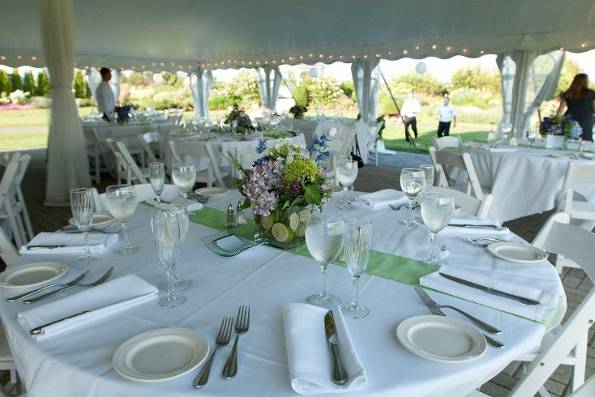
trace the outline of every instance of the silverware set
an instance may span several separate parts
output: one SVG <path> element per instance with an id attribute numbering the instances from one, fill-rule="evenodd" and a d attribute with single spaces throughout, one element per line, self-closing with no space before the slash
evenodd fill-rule
<path id="1" fill-rule="evenodd" d="M 409 205 L 408 203 L 404 203 L 399 205 L 389 204 L 389 207 L 393 210 L 398 211 L 405 207 L 408 207 Z M 412 206 L 412 209 L 415 209 L 419 207 L 420 205 L 421 204 L 417 203 Z"/>
<path id="2" fill-rule="evenodd" d="M 238 310 L 234 326 L 234 321 L 232 317 L 224 317 L 220 325 L 215 342 L 215 346 L 198 374 L 194 380 L 193 387 L 199 389 L 207 385 L 213 360 L 217 351 L 229 344 L 234 328 L 236 332 L 236 337 L 231 351 L 225 364 L 221 375 L 226 379 L 232 379 L 237 373 L 237 356 L 239 335 L 248 332 L 250 323 L 250 306 L 246 305 L 241 305 Z"/>
<path id="3" fill-rule="evenodd" d="M 446 308 L 457 311 L 473 322 L 477 326 L 487 332 L 496 334 L 501 332 L 499 329 L 457 308 L 449 305 L 440 305 L 433 300 L 422 288 L 415 287 L 416 292 L 424 304 L 430 311 L 432 314 L 440 316 L 447 316 L 441 309 Z M 502 342 L 493 338 L 487 334 L 483 333 L 486 340 L 492 347 L 500 348 L 504 346 Z"/>
<path id="4" fill-rule="evenodd" d="M 489 245 L 495 242 L 497 242 L 506 241 L 501 239 L 490 237 L 483 237 L 475 238 L 459 236 L 458 237 L 467 242 L 471 244 L 481 248 L 485 248 Z"/>
<path id="5" fill-rule="evenodd" d="M 103 275 L 94 281 L 89 283 L 81 283 L 82 280 L 88 275 L 89 271 L 86 271 L 79 276 L 67 283 L 57 283 L 46 285 L 28 292 L 7 298 L 7 301 L 15 301 L 22 300 L 22 302 L 29 304 L 43 301 L 56 294 L 70 289 L 78 287 L 91 288 L 102 284 L 108 280 L 113 272 L 115 266 L 111 266 Z M 52 288 L 57 288 L 49 292 L 39 295 L 36 294 Z M 27 298 L 33 295 L 38 295 L 33 298 Z"/>

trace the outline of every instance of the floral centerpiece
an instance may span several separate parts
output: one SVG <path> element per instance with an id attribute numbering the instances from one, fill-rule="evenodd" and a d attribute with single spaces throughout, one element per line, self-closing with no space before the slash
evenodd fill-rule
<path id="1" fill-rule="evenodd" d="M 540 132 L 542 136 L 548 135 L 563 136 L 569 139 L 577 139 L 581 136 L 583 131 L 579 124 L 568 115 L 563 116 L 549 117 L 544 117 L 543 121 L 540 124 Z"/>
<path id="2" fill-rule="evenodd" d="M 231 126 L 233 132 L 241 133 L 245 133 L 250 131 L 254 129 L 250 118 L 247 113 L 236 104 L 235 103 L 230 113 L 225 117 L 224 124 Z"/>
<path id="3" fill-rule="evenodd" d="M 306 225 L 311 220 L 312 211 L 324 206 L 330 197 L 331 191 L 327 183 L 324 171 L 318 163 L 330 155 L 326 150 L 326 136 L 317 139 L 312 146 L 306 148 L 290 144 L 284 141 L 277 143 L 274 147 L 268 148 L 264 140 L 258 141 L 257 152 L 263 156 L 246 169 L 232 157 L 241 177 L 233 182 L 245 198 L 243 208 L 252 208 L 256 227 L 255 236 L 257 240 L 264 239 L 272 245 L 283 248 L 295 246 L 303 241 Z"/>
<path id="4" fill-rule="evenodd" d="M 118 122 L 124 122 L 128 121 L 130 117 L 130 113 L 133 108 L 131 105 L 123 105 L 121 106 L 116 106 L 114 110 L 116 113 Z"/>
<path id="5" fill-rule="evenodd" d="M 296 104 L 289 109 L 289 113 L 292 114 L 293 118 L 296 119 L 303 119 L 305 114 L 308 110 L 306 106 L 298 104 Z"/>

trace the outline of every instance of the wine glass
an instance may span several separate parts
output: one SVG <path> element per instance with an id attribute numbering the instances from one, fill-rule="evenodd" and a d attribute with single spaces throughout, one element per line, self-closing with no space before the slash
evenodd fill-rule
<path id="1" fill-rule="evenodd" d="M 167 277 L 167 293 L 159 301 L 160 306 L 167 308 L 173 308 L 182 305 L 185 301 L 185 297 L 180 295 L 175 295 L 175 287 L 176 275 L 175 264 L 180 251 L 180 247 L 185 236 L 184 225 L 188 223 L 188 215 L 184 208 L 180 206 L 169 204 L 161 204 L 154 208 L 151 221 L 151 225 L 157 251 L 157 255 L 162 265 L 164 265 Z"/>
<path id="2" fill-rule="evenodd" d="M 409 213 L 408 218 L 400 223 L 410 226 L 415 225 L 413 214 L 413 206 L 415 199 L 424 188 L 426 184 L 426 176 L 424 170 L 417 168 L 403 168 L 400 177 L 400 185 L 402 190 L 408 198 L 409 202 Z"/>
<path id="3" fill-rule="evenodd" d="M 338 201 L 339 208 L 345 209 L 351 206 L 353 200 L 348 197 L 350 188 L 356 180 L 358 172 L 358 166 L 357 162 L 347 158 L 339 159 L 339 160 L 335 170 L 336 174 L 337 180 L 343 188 L 343 195 L 342 199 Z"/>
<path id="4" fill-rule="evenodd" d="M 86 249 L 85 254 L 79 257 L 78 260 L 83 263 L 87 263 L 98 258 L 91 253 L 88 236 L 93 216 L 93 209 L 92 196 L 90 190 L 87 188 L 79 188 L 70 190 L 70 204 L 73 217 L 73 223 L 83 235 L 86 245 Z"/>
<path id="5" fill-rule="evenodd" d="M 120 248 L 120 253 L 126 255 L 131 255 L 135 253 L 139 250 L 139 247 L 131 245 L 128 238 L 128 233 L 127 229 L 128 217 L 134 213 L 138 202 L 135 187 L 130 185 L 114 185 L 108 187 L 105 192 L 107 207 L 112 216 L 121 221 L 124 239 L 124 245 Z"/>
<path id="6" fill-rule="evenodd" d="M 164 189 L 165 181 L 165 164 L 158 162 L 153 163 L 149 164 L 149 171 L 151 188 L 155 194 L 158 205 L 161 204 L 160 197 Z"/>
<path id="7" fill-rule="evenodd" d="M 196 171 L 194 165 L 177 164 L 174 167 L 172 174 L 172 178 L 175 185 L 179 187 L 183 197 L 186 199 L 188 190 L 190 190 L 194 185 L 196 177 Z"/>
<path id="8" fill-rule="evenodd" d="M 435 169 L 433 164 L 420 164 L 419 168 L 424 171 L 426 182 L 425 189 L 432 187 L 434 183 Z"/>
<path id="9" fill-rule="evenodd" d="M 430 191 L 423 194 L 421 198 L 421 213 L 423 221 L 428 229 L 430 236 L 430 242 L 431 254 L 427 261 L 434 264 L 438 264 L 441 260 L 436 253 L 440 248 L 437 239 L 437 233 L 447 226 L 451 219 L 454 211 L 454 199 L 438 192 L 434 192 Z M 446 252 L 442 254 L 448 254 Z"/>
<path id="10" fill-rule="evenodd" d="M 368 220 L 355 220 L 348 222 L 346 227 L 344 247 L 344 256 L 348 271 L 351 273 L 355 290 L 354 297 L 350 303 L 342 306 L 342 312 L 352 318 L 361 318 L 369 315 L 369 310 L 366 306 L 359 304 L 359 279 L 364 272 L 368 263 L 370 256 L 372 233 L 372 223 Z"/>
<path id="11" fill-rule="evenodd" d="M 320 265 L 322 276 L 322 289 L 320 293 L 309 296 L 306 300 L 310 304 L 329 309 L 337 307 L 340 303 L 340 299 L 336 296 L 327 293 L 326 271 L 329 263 L 333 262 L 339 255 L 343 247 L 344 235 L 344 222 L 342 219 L 330 218 L 321 213 L 314 214 L 311 221 L 306 228 L 305 234 L 307 247 L 310 254 Z"/>

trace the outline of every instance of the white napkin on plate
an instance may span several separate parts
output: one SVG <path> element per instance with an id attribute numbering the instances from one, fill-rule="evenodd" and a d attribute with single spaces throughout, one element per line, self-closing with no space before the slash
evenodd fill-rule
<path id="1" fill-rule="evenodd" d="M 21 247 L 20 252 L 29 254 L 34 253 L 40 253 L 47 254 L 48 252 L 57 253 L 82 253 L 86 248 L 86 244 L 83 233 L 49 232 L 43 232 L 36 235 L 28 244 Z M 88 235 L 89 242 L 92 252 L 97 253 L 102 253 L 118 241 L 118 234 L 113 234 L 97 232 L 90 232 Z M 27 249 L 29 246 L 38 248 Z M 65 247 L 53 248 L 56 246 L 63 246 Z M 40 247 L 47 246 L 47 249 Z"/>
<path id="2" fill-rule="evenodd" d="M 476 269 L 468 269 L 452 266 L 442 266 L 439 271 L 420 278 L 420 285 L 451 295 L 533 320 L 540 321 L 545 319 L 551 311 L 558 307 L 559 297 L 540 288 L 534 287 L 525 283 L 515 283 L 515 279 L 511 275 L 492 272 Z M 527 305 L 508 298 L 497 296 L 447 279 L 439 275 L 439 272 L 454 276 L 474 283 L 533 300 L 539 301 L 540 305 Z"/>
<path id="3" fill-rule="evenodd" d="M 378 210 L 388 208 L 390 204 L 394 205 L 398 205 L 403 204 L 409 202 L 406 196 L 403 192 L 392 189 L 385 189 L 372 193 L 368 193 L 359 195 L 359 199 L 361 200 L 374 210 Z"/>
<path id="4" fill-rule="evenodd" d="M 289 303 L 284 306 L 284 320 L 285 336 L 291 385 L 294 391 L 303 395 L 350 392 L 366 389 L 368 384 L 366 372 L 362 366 L 345 325 L 342 313 L 339 309 L 333 311 L 337 332 L 342 360 L 349 377 L 349 382 L 342 386 L 334 384 L 331 379 L 331 354 L 326 339 L 324 328 L 324 320 L 327 310 L 316 306 L 298 303 Z"/>
<path id="5" fill-rule="evenodd" d="M 476 227 L 467 227 L 447 226 L 439 233 L 442 234 L 475 235 L 506 235 L 510 234 L 510 230 L 505 227 L 496 228 Z M 449 223 L 451 225 L 463 225 L 461 224 L 470 225 L 498 225 L 496 221 L 488 219 L 480 219 L 460 214 L 460 216 L 453 217 Z"/>
<path id="6" fill-rule="evenodd" d="M 126 275 L 92 288 L 86 289 L 80 292 L 55 301 L 50 302 L 22 312 L 17 315 L 17 320 L 27 333 L 33 328 L 85 311 L 89 312 L 44 328 L 43 334 L 35 335 L 34 339 L 41 340 L 56 336 L 76 328 L 106 317 L 117 312 L 150 300 L 159 293 L 155 287 L 135 275 Z"/>

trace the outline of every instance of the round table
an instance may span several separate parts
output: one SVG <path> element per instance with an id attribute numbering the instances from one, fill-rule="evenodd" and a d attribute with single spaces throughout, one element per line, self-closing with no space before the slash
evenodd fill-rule
<path id="1" fill-rule="evenodd" d="M 568 165 L 572 162 L 593 163 L 592 160 L 580 159 L 580 153 L 537 148 L 511 147 L 485 148 L 479 145 L 470 146 L 466 145 L 465 149 L 472 157 L 481 185 L 490 189 L 495 198 L 490 211 L 489 217 L 502 222 L 554 209 L 563 184 Z M 595 185 L 583 183 L 572 187 L 588 201 L 595 200 Z M 578 160 L 573 159 L 574 155 Z"/>
<path id="2" fill-rule="evenodd" d="M 153 300 L 56 337 L 39 342 L 34 341 L 16 322 L 16 315 L 29 307 L 21 303 L 10 303 L 0 298 L 0 313 L 17 366 L 30 397 L 45 397 L 50 393 L 61 397 L 100 396 L 120 397 L 203 396 L 295 396 L 290 384 L 283 326 L 283 305 L 289 302 L 303 302 L 305 297 L 321 288 L 319 266 L 311 259 L 266 246 L 257 246 L 235 257 L 225 258 L 213 254 L 201 243 L 201 237 L 214 233 L 213 229 L 192 223 L 178 263 L 178 274 L 193 281 L 191 288 L 185 291 L 187 302 L 182 306 L 172 310 L 162 308 Z M 483 356 L 472 362 L 452 364 L 433 362 L 409 353 L 395 338 L 395 329 L 401 321 L 410 317 L 429 313 L 410 285 L 366 274 L 362 276 L 360 300 L 372 310 L 367 318 L 355 320 L 345 318 L 351 337 L 367 374 L 369 387 L 366 391 L 348 395 L 369 396 L 464 396 L 501 371 L 513 360 L 538 346 L 546 330 L 542 324 L 446 295 L 439 295 L 440 303 L 453 304 L 494 325 L 504 332 L 497 337 L 506 344 L 502 349 L 488 348 Z M 229 349 L 216 356 L 208 386 L 199 392 L 190 386 L 198 371 L 162 383 L 139 383 L 124 379 L 112 369 L 112 356 L 119 345 L 133 336 L 148 330 L 166 327 L 185 327 L 204 335 L 213 343 L 221 317 L 234 315 L 240 304 L 252 305 L 251 330 L 240 339 L 238 375 L 232 380 L 223 380 L 220 374 Z M 22 257 L 22 261 L 59 260 L 71 266 L 64 280 L 84 269 L 91 269 L 90 280 L 110 265 L 115 265 L 114 278 L 134 273 L 155 286 L 163 277 L 163 268 L 158 264 L 149 226 L 150 207 L 141 204 L 130 221 L 130 240 L 143 248 L 135 256 L 125 257 L 110 253 L 91 265 L 77 263 L 76 255 L 34 254 Z M 451 250 L 448 264 L 483 268 L 546 280 L 557 293 L 564 294 L 556 269 L 547 262 L 527 265 L 502 261 L 454 236 L 443 236 L 441 240 Z M 373 245 L 376 250 L 406 255 L 427 256 L 423 234 L 412 233 L 397 223 L 407 211 L 375 210 L 359 208 L 349 212 L 348 217 L 369 217 L 374 224 Z M 347 300 L 353 292 L 350 277 L 345 267 L 330 266 L 328 271 L 329 291 Z M 209 206 L 222 210 L 240 198 L 238 192 L 229 192 L 225 196 L 209 202 Z M 0 293 L 5 298 L 14 292 L 5 290 Z"/>

